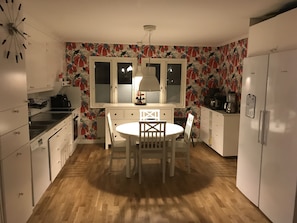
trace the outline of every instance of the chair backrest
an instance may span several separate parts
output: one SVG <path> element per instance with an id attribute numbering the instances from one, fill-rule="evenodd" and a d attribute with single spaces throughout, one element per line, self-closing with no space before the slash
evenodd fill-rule
<path id="1" fill-rule="evenodd" d="M 194 119 L 194 116 L 192 114 L 188 113 L 188 115 L 185 128 L 184 134 L 184 138 L 185 142 L 189 143 L 191 134 L 192 127 Z"/>
<path id="2" fill-rule="evenodd" d="M 110 136 L 111 144 L 114 145 L 114 138 L 113 127 L 111 119 L 110 113 L 107 114 L 108 127 Z"/>
<path id="3" fill-rule="evenodd" d="M 152 121 L 154 120 L 159 121 L 160 119 L 160 110 L 158 109 L 140 109 L 140 121 L 152 120 Z"/>
<path id="4" fill-rule="evenodd" d="M 165 141 L 166 125 L 166 121 L 139 121 L 139 148 L 143 150 L 159 150 L 164 148 L 165 146 Z"/>

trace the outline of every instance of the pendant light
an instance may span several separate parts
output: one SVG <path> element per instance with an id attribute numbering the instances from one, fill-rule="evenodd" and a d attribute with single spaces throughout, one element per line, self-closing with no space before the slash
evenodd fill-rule
<path id="1" fill-rule="evenodd" d="M 150 67 L 150 57 L 149 55 L 149 60 L 148 67 L 145 67 L 143 71 L 143 77 L 139 85 L 139 91 L 160 91 L 160 87 L 159 82 L 156 77 L 155 75 L 156 73 L 155 67 Z M 144 30 L 149 32 L 149 48 L 151 48 L 151 34 L 156 28 L 156 26 L 154 25 L 144 25 Z"/>

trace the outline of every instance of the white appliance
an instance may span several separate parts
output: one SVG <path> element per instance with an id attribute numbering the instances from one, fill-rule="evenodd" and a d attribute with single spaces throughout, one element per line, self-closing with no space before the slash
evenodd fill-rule
<path id="1" fill-rule="evenodd" d="M 33 206 L 36 206 L 42 195 L 46 190 L 50 184 L 49 160 L 48 140 L 49 136 L 48 133 L 46 133 L 39 137 L 32 142 L 31 143 L 31 155 L 32 175 L 32 179 L 33 201 Z"/>
<path id="2" fill-rule="evenodd" d="M 297 148 L 296 144 L 297 130 L 297 69 L 296 65 L 297 59 L 297 50 L 292 50 L 247 58 L 244 60 L 242 86 L 240 124 L 237 175 L 236 184 L 240 191 L 257 206 L 274 223 L 297 223 L 297 210 L 296 205 L 297 196 L 296 192 L 297 188 Z"/>

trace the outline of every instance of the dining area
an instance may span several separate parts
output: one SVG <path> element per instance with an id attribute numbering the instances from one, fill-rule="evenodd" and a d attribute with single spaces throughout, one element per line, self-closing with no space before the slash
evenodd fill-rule
<path id="1" fill-rule="evenodd" d="M 111 141 L 110 152 L 109 171 L 112 172 L 113 162 L 118 159 L 124 159 L 126 166 L 125 172 L 126 178 L 130 178 L 138 174 L 139 184 L 141 184 L 143 174 L 146 170 L 145 160 L 155 160 L 160 163 L 162 174 L 162 182 L 165 183 L 166 176 L 167 162 L 169 169 L 168 177 L 173 177 L 175 169 L 175 158 L 181 158 L 185 160 L 185 167 L 187 168 L 187 172 L 190 173 L 190 140 L 192 127 L 194 120 L 194 116 L 190 113 L 187 114 L 187 120 L 185 124 L 185 128 L 180 125 L 168 122 L 160 119 L 160 109 L 139 109 L 139 121 L 129 122 L 117 125 L 118 124 L 113 124 L 110 113 L 107 113 L 106 117 Z M 117 139 L 116 135 L 114 131 L 121 135 L 121 139 Z M 177 151 L 180 156 L 176 157 Z"/>

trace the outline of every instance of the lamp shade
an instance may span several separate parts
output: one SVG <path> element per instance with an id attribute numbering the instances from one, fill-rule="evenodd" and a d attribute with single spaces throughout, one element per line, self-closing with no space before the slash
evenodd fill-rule
<path id="1" fill-rule="evenodd" d="M 160 91 L 160 87 L 159 82 L 156 77 L 155 74 L 155 67 L 146 67 L 144 71 L 145 71 L 142 79 L 139 85 L 139 91 Z"/>

